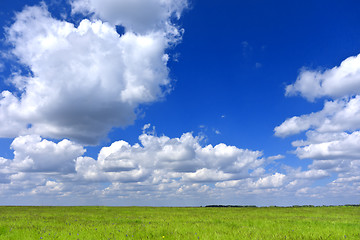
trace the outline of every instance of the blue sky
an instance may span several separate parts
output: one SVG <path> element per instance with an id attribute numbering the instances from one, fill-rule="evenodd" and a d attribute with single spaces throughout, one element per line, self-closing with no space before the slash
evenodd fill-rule
<path id="1" fill-rule="evenodd" d="M 0 204 L 33 205 L 194 205 L 219 204 L 282 205 L 305 204 L 354 204 L 360 201 L 360 54 L 359 3 L 355 1 L 255 1 L 137 0 L 18 1 L 0 3 L 1 44 L 0 73 L 0 194 Z"/>

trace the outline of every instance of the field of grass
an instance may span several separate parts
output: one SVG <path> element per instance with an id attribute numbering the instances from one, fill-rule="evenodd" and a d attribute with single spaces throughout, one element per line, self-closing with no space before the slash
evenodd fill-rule
<path id="1" fill-rule="evenodd" d="M 131 239 L 210 239 L 217 239 L 221 240 L 232 239 L 360 239 L 360 207 L 343 206 L 341 207 L 310 207 L 288 208 L 271 207 L 267 208 L 163 208 L 141 207 L 0 207 L 0 239 L 12 239 L 16 240 L 37 239 Z"/>

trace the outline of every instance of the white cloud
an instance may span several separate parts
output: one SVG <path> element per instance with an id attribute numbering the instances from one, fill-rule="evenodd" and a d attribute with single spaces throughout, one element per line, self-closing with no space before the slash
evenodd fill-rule
<path id="1" fill-rule="evenodd" d="M 286 157 L 285 156 L 280 154 L 277 155 L 268 157 L 267 159 L 271 161 L 276 160 L 282 159 Z"/>
<path id="2" fill-rule="evenodd" d="M 21 12 L 17 14 L 15 23 L 7 29 L 7 41 L 13 45 L 12 54 L 24 65 L 30 68 L 31 74 L 25 76 L 15 72 L 10 80 L 19 92 L 2 91 L 0 99 L 0 120 L 3 124 L 0 128 L 0 137 L 15 137 L 19 135 L 33 134 L 60 139 L 67 138 L 88 144 L 93 144 L 104 138 L 112 127 L 130 125 L 136 118 L 136 111 L 141 104 L 154 102 L 165 96 L 171 84 L 168 75 L 166 48 L 176 40 L 167 33 L 167 29 L 156 29 L 143 34 L 136 34 L 130 31 L 120 36 L 116 31 L 115 26 L 99 20 L 82 20 L 77 28 L 71 23 L 52 18 L 43 4 L 39 7 L 27 7 Z M 175 2 L 166 1 L 172 9 Z M 180 14 L 182 7 L 173 11 Z M 179 33 L 175 33 L 176 37 L 180 37 Z M 112 5 L 116 2 L 107 1 Z"/>
<path id="3" fill-rule="evenodd" d="M 334 183 L 342 183 L 353 182 L 360 183 L 360 176 L 352 176 L 348 177 L 341 177 L 335 180 Z"/>
<path id="4" fill-rule="evenodd" d="M 299 197 L 317 198 L 322 199 L 326 199 L 326 198 L 335 200 L 338 199 L 339 204 L 343 204 L 344 202 L 355 203 L 360 199 L 360 186 L 358 178 L 352 176 L 351 180 L 350 178 L 345 180 L 344 178 L 339 178 L 324 186 L 319 186 L 311 188 L 312 187 L 304 187 L 296 191 L 296 195 Z"/>
<path id="5" fill-rule="evenodd" d="M 240 149 L 234 146 L 228 146 L 222 143 L 215 146 L 209 145 L 199 150 L 198 152 L 200 159 L 207 163 L 206 166 L 219 169 L 229 173 L 242 173 L 250 168 L 255 169 L 265 163 L 265 159 L 261 158 L 262 153 L 258 151 L 252 151 L 245 149 Z"/>
<path id="6" fill-rule="evenodd" d="M 327 171 L 320 169 L 310 169 L 312 170 L 304 171 L 300 172 L 300 171 L 295 174 L 295 177 L 298 179 L 318 179 L 325 178 L 331 176 Z"/>
<path id="7" fill-rule="evenodd" d="M 59 143 L 55 143 L 41 138 L 35 135 L 31 135 L 27 136 L 23 136 L 15 138 L 10 147 L 14 150 L 14 158 L 10 166 L 18 171 L 27 172 L 33 172 L 66 173 L 75 172 L 75 159 L 84 154 L 85 150 L 84 148 L 67 140 L 63 140 Z"/>
<path id="8" fill-rule="evenodd" d="M 155 136 L 151 125 L 146 125 L 137 143 L 132 145 L 125 141 L 121 140 L 101 149 L 96 160 L 86 155 L 84 148 L 68 140 L 64 140 L 57 143 L 47 140 L 35 135 L 22 136 L 15 139 L 10 147 L 14 150 L 14 159 L 0 159 L 0 192 L 8 196 L 27 197 L 32 199 L 36 197 L 46 198 L 77 199 L 102 199 L 107 202 L 113 199 L 135 199 L 140 202 L 144 199 L 156 199 L 160 202 L 178 199 L 185 197 L 191 199 L 221 199 L 225 197 L 254 196 L 271 196 L 275 197 L 293 196 L 299 189 L 309 187 L 316 179 L 329 178 L 334 173 L 338 173 L 338 179 L 332 183 L 331 188 L 339 190 L 339 183 L 346 183 L 352 190 L 358 181 L 356 177 L 360 167 L 360 160 L 347 161 L 347 169 L 339 169 L 346 166 L 342 160 L 325 168 L 326 163 L 316 160 L 304 170 L 285 167 L 286 174 L 271 170 L 270 163 L 285 157 L 281 155 L 262 157 L 262 152 L 242 149 L 224 144 L 201 146 L 201 137 L 195 137 L 190 133 L 185 133 L 179 138 L 170 138 L 166 136 Z M 313 138 L 309 137 L 308 142 L 303 142 L 299 149 L 308 146 Z M 314 142 L 323 139 L 328 138 L 314 135 Z M 298 196 L 311 196 L 310 192 L 301 194 L 301 189 Z M 319 193 L 317 196 L 326 196 Z M 324 193 L 331 195 L 328 191 Z"/>
<path id="9" fill-rule="evenodd" d="M 331 177 L 335 177 L 334 181 L 326 185 L 313 188 L 306 186 L 296 190 L 296 196 L 302 196 L 320 198 L 324 197 L 349 196 L 344 192 L 358 191 L 358 175 L 360 168 L 360 161 L 358 160 L 360 156 L 360 87 L 360 55 L 354 57 L 350 57 L 343 61 L 340 66 L 322 71 L 311 71 L 303 70 L 294 84 L 287 86 L 286 91 L 286 95 L 293 95 L 300 94 L 308 100 L 313 101 L 318 98 L 325 97 L 334 98 L 330 101 L 325 101 L 323 109 L 320 111 L 300 116 L 295 116 L 286 120 L 279 126 L 274 129 L 276 136 L 285 137 L 305 131 L 307 139 L 294 141 L 292 145 L 297 148 L 293 152 L 301 159 L 311 159 L 312 163 L 308 165 L 308 170 L 302 171 L 288 168 L 288 176 L 294 182 L 307 181 Z"/>
<path id="10" fill-rule="evenodd" d="M 225 173 L 222 171 L 215 170 L 211 169 L 202 168 L 193 173 L 185 173 L 182 178 L 184 181 L 197 182 L 217 182 L 227 180 L 234 178 L 234 176 L 233 174 Z"/>
<path id="11" fill-rule="evenodd" d="M 299 94 L 308 100 L 313 101 L 317 98 L 326 97 L 337 98 L 360 94 L 360 55 L 350 57 L 345 60 L 337 67 L 323 71 L 319 71 L 303 70 L 298 77 L 295 83 L 287 86 L 286 89 L 286 95 L 295 95 Z"/>
<path id="12" fill-rule="evenodd" d="M 31 194 L 38 195 L 44 195 L 42 194 L 49 195 L 54 195 L 61 194 L 59 195 L 65 194 L 61 192 L 64 190 L 64 184 L 62 183 L 58 183 L 55 181 L 48 180 L 44 185 L 39 186 L 35 188 L 31 191 Z"/>
<path id="13" fill-rule="evenodd" d="M 196 183 L 194 183 L 190 185 L 182 185 L 177 191 L 178 194 L 182 194 L 193 195 L 197 193 L 202 193 L 206 192 L 211 188 L 207 185 L 203 185 Z"/>
<path id="14" fill-rule="evenodd" d="M 226 195 L 232 198 L 254 195 L 267 197 L 287 195 L 320 196 L 331 195 L 345 190 L 360 191 L 358 174 L 360 165 L 358 156 L 360 96 L 350 97 L 358 93 L 359 56 L 347 59 L 340 66 L 323 72 L 303 71 L 295 83 L 287 87 L 287 95 L 300 94 L 310 100 L 325 96 L 336 99 L 325 103 L 324 109 L 319 112 L 288 119 L 274 130 L 277 136 L 286 136 L 307 130 L 307 139 L 293 142 L 298 158 L 312 158 L 313 162 L 306 170 L 287 168 L 286 173 L 280 173 L 268 167 L 269 163 L 285 157 L 281 155 L 263 157 L 262 151 L 254 151 L 224 144 L 202 146 L 200 137 L 195 137 L 190 133 L 184 133 L 179 139 L 156 135 L 155 129 L 146 124 L 137 144 L 132 145 L 121 140 L 101 149 L 97 159 L 86 156 L 84 147 L 76 143 L 93 144 L 104 138 L 112 127 L 129 125 L 135 121 L 137 110 L 144 104 L 156 101 L 164 97 L 171 87 L 171 81 L 168 76 L 166 49 L 179 41 L 183 30 L 173 23 L 187 5 L 187 0 L 71 0 L 73 13 L 93 14 L 90 20 L 83 19 L 77 27 L 71 23 L 53 18 L 44 4 L 38 7 L 27 7 L 16 15 L 14 24 L 7 29 L 7 42 L 13 45 L 12 54 L 21 64 L 30 69 L 28 74 L 13 72 L 10 81 L 17 91 L 3 91 L 0 96 L 0 137 L 16 137 L 11 145 L 15 159 L 0 158 L 0 195 L 12 197 L 59 197 L 60 201 L 65 198 L 82 199 L 115 199 L 116 205 L 118 199 L 174 199 L 179 196 L 182 202 L 192 196 L 198 196 L 202 199 L 216 199 Z M 317 179 L 333 176 L 334 171 L 339 176 L 327 186 L 330 190 L 316 193 L 308 186 Z M 115 25 L 122 25 L 126 31 L 120 36 L 116 31 Z M 247 42 L 242 42 L 245 52 L 251 50 Z M 58 142 L 47 140 L 43 137 L 60 139 L 69 138 Z"/>
<path id="15" fill-rule="evenodd" d="M 17 137 L 10 146 L 14 151 L 14 159 L 0 159 L 0 191 L 6 195 L 27 196 L 59 197 L 66 198 L 72 196 L 76 198 L 84 198 L 93 196 L 109 199 L 116 197 L 125 198 L 137 198 L 143 196 L 162 198 L 166 197 L 175 198 L 182 196 L 217 196 L 231 180 L 242 182 L 244 188 L 259 189 L 273 188 L 282 186 L 283 180 L 282 174 L 269 175 L 264 168 L 271 161 L 279 158 L 262 158 L 262 152 L 242 149 L 224 144 L 201 146 L 201 137 L 195 137 L 190 133 L 185 133 L 179 138 L 170 138 L 166 136 L 157 136 L 145 130 L 139 137 L 140 142 L 132 145 L 122 140 L 113 143 L 108 147 L 103 147 L 99 152 L 97 160 L 87 156 L 84 148 L 68 140 L 63 140 L 57 143 L 44 139 L 37 135 L 30 135 Z"/>
<path id="16" fill-rule="evenodd" d="M 257 193 L 261 193 L 262 191 L 266 192 L 267 190 L 274 189 L 282 189 L 287 182 L 288 184 L 288 177 L 284 174 L 279 173 L 277 172 L 271 175 L 267 174 L 263 171 L 261 172 L 261 176 L 257 176 L 256 178 L 247 178 L 243 179 L 226 181 L 218 182 L 216 184 L 217 187 L 225 189 L 239 190 L 245 193 L 247 192 L 252 193 L 256 192 Z"/>
<path id="17" fill-rule="evenodd" d="M 290 135 L 296 134 L 306 130 L 313 129 L 319 132 L 324 133 L 330 132 L 334 133 L 344 131 L 352 131 L 360 129 L 360 94 L 354 97 L 349 99 L 337 99 L 333 101 L 326 101 L 322 110 L 318 112 L 307 114 L 300 116 L 296 116 L 288 119 L 274 129 L 276 136 L 282 137 L 286 137 Z"/>
<path id="18" fill-rule="evenodd" d="M 336 170 L 341 167 L 341 162 L 332 165 L 325 169 L 323 160 L 315 160 L 308 170 L 303 171 L 289 167 L 284 168 L 287 173 L 273 172 L 269 164 L 273 161 L 284 157 L 280 155 L 263 158 L 261 152 L 246 150 L 224 144 L 201 146 L 201 138 L 195 137 L 190 133 L 185 133 L 179 138 L 170 138 L 166 136 L 158 136 L 145 132 L 139 136 L 140 142 L 133 145 L 121 140 L 101 149 L 96 160 L 87 156 L 82 147 L 68 140 L 64 140 L 57 143 L 43 139 L 35 135 L 24 136 L 16 138 L 11 146 L 14 151 L 14 159 L 8 159 L 0 158 L 0 191 L 2 195 L 22 198 L 35 199 L 39 197 L 43 199 L 68 199 L 77 200 L 82 199 L 86 202 L 96 203 L 93 199 L 102 199 L 103 204 L 125 202 L 130 199 L 139 203 L 152 204 L 145 199 L 156 199 L 157 203 L 173 201 L 180 205 L 186 204 L 182 199 L 201 199 L 223 199 L 228 197 L 235 198 L 247 196 L 270 197 L 292 197 L 296 192 L 299 197 L 315 197 L 335 196 L 334 191 L 340 192 L 345 189 L 356 189 L 359 184 L 358 173 L 360 169 L 360 160 L 346 161 L 341 172 Z M 310 189 L 305 189 L 318 179 L 330 177 L 335 171 L 339 176 L 327 187 L 332 190 L 315 193 Z M 330 161 L 345 161 L 339 160 L 325 160 Z"/>
<path id="19" fill-rule="evenodd" d="M 360 161 L 358 160 L 360 157 L 360 131 L 355 131 L 351 133 L 346 133 L 344 132 L 332 134 L 323 134 L 316 132 L 309 132 L 307 135 L 308 137 L 306 141 L 298 141 L 294 144 L 297 149 L 293 152 L 301 159 L 312 159 L 312 163 L 308 167 L 310 170 L 306 172 L 297 173 L 295 177 L 301 178 L 302 177 L 311 177 L 316 178 L 316 176 L 319 178 L 327 177 L 331 175 L 331 173 L 338 174 L 339 179 L 344 177 L 351 179 L 352 176 L 357 175 L 360 168 Z"/>
<path id="20" fill-rule="evenodd" d="M 11 161 L 7 159 L 0 157 L 0 184 L 1 184 L 9 183 L 9 176 L 13 173 L 10 167 Z"/>
<path id="21" fill-rule="evenodd" d="M 131 145 L 124 141 L 119 141 L 115 142 L 109 147 L 102 148 L 100 152 L 97 160 L 86 157 L 77 158 L 76 167 L 77 172 L 87 180 L 98 181 L 102 181 L 106 180 L 123 182 L 142 181 L 148 180 L 154 182 L 168 182 L 176 178 L 181 179 L 186 182 L 213 182 L 227 180 L 231 178 L 244 178 L 249 176 L 248 172 L 249 168 L 253 170 L 264 164 L 265 160 L 261 158 L 262 153 L 254 151 L 240 149 L 233 146 L 228 146 L 224 144 L 219 144 L 214 147 L 210 145 L 201 148 L 199 137 L 193 137 L 191 133 L 185 133 L 179 138 L 169 138 L 165 136 L 159 137 L 146 133 L 139 136 L 140 144 Z"/>
<path id="22" fill-rule="evenodd" d="M 276 174 L 272 175 L 261 178 L 254 183 L 253 182 L 254 187 L 259 188 L 271 188 L 280 187 L 284 184 L 286 177 L 284 174 L 278 173 L 274 173 Z"/>
<path id="23" fill-rule="evenodd" d="M 311 137 L 310 138 L 305 146 L 297 147 L 296 151 L 295 151 L 299 158 L 303 159 L 304 158 L 309 158 L 319 160 L 332 160 L 336 159 L 340 160 L 347 159 L 360 159 L 360 131 L 356 131 L 350 134 L 342 133 L 341 135 L 337 134 L 338 138 L 333 140 L 325 141 L 325 137 L 323 142 L 317 142 L 313 143 Z"/>
<path id="24" fill-rule="evenodd" d="M 178 30 L 171 22 L 172 17 L 180 18 L 183 9 L 187 7 L 187 0 L 73 0 L 71 3 L 73 12 L 88 13 L 95 13 L 95 16 L 106 21 L 108 21 L 114 25 L 122 25 L 128 30 L 143 34 L 153 30 L 164 29 L 171 32 L 176 35 Z"/>

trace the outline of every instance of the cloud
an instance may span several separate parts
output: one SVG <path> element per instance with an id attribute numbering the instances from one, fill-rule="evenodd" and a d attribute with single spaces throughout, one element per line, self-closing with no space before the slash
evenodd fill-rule
<path id="1" fill-rule="evenodd" d="M 299 158 L 309 158 L 319 160 L 342 159 L 360 159 L 360 131 L 356 131 L 349 134 L 348 133 L 336 134 L 337 138 L 326 141 L 326 137 L 323 137 L 323 141 L 314 141 L 312 136 L 310 134 L 308 141 L 304 143 L 304 146 L 299 146 L 295 151 Z M 317 132 L 315 137 L 319 138 L 318 134 Z"/>
<path id="2" fill-rule="evenodd" d="M 41 137 L 34 135 L 28 135 L 15 138 L 10 147 L 14 150 L 14 158 L 10 166 L 18 171 L 27 172 L 31 172 L 66 173 L 75 172 L 74 164 L 76 158 L 84 154 L 86 150 L 81 146 L 73 143 L 68 140 L 63 140 L 57 143 L 43 139 Z"/>
<path id="3" fill-rule="evenodd" d="M 165 136 L 158 137 L 144 133 L 139 136 L 140 144 L 131 145 L 124 141 L 118 141 L 111 144 L 111 146 L 102 148 L 100 152 L 97 160 L 85 157 L 77 158 L 76 165 L 76 170 L 87 180 L 100 181 L 106 179 L 106 180 L 123 182 L 136 182 L 148 180 L 153 182 L 170 181 L 171 179 L 180 178 L 186 182 L 213 182 L 227 180 L 234 178 L 242 178 L 249 177 L 248 170 L 257 168 L 263 164 L 265 160 L 261 158 L 262 154 L 261 152 L 240 149 L 233 146 L 228 146 L 224 144 L 219 144 L 214 147 L 210 145 L 201 148 L 199 137 L 193 137 L 191 133 L 185 133 L 179 138 L 169 138 Z"/>
<path id="4" fill-rule="evenodd" d="M 50 181 L 46 181 L 44 185 L 36 187 L 36 188 L 31 191 L 31 194 L 38 195 L 52 195 L 62 193 L 62 192 L 64 189 L 64 184 L 62 183 L 57 183 L 59 182 L 48 180 Z"/>
<path id="5" fill-rule="evenodd" d="M 290 135 L 296 134 L 307 130 L 312 129 L 322 133 L 331 132 L 348 131 L 352 131 L 360 129 L 360 94 L 352 98 L 338 99 L 331 101 L 325 101 L 324 107 L 321 111 L 313 113 L 300 116 L 295 116 L 286 120 L 279 126 L 275 127 L 274 131 L 276 136 L 282 137 L 286 137 Z"/>
<path id="6" fill-rule="evenodd" d="M 262 152 L 243 149 L 221 143 L 214 146 L 210 145 L 202 146 L 202 138 L 184 132 L 180 138 L 170 138 L 164 135 L 156 136 L 148 124 L 139 138 L 139 142 L 132 145 L 123 140 L 117 141 L 106 147 L 101 148 L 96 159 L 87 156 L 83 147 L 69 140 L 63 140 L 57 143 L 42 138 L 37 135 L 29 135 L 16 138 L 11 145 L 14 155 L 13 159 L 0 158 L 0 193 L 5 196 L 34 199 L 38 197 L 57 201 L 61 199 L 71 201 L 82 199 L 88 204 L 95 204 L 97 199 L 101 199 L 103 204 L 125 202 L 129 199 L 149 204 L 156 199 L 157 203 L 171 201 L 180 205 L 185 205 L 184 198 L 199 201 L 204 203 L 204 199 L 232 199 L 245 196 L 280 197 L 297 195 L 301 197 L 315 197 L 314 193 L 308 189 L 316 180 L 335 177 L 328 187 L 336 191 L 341 191 L 345 184 L 347 189 L 355 189 L 359 181 L 357 177 L 360 169 L 360 161 L 356 159 L 345 161 L 341 158 L 329 160 L 315 159 L 304 171 L 300 168 L 296 169 L 286 166 L 282 167 L 282 173 L 272 169 L 272 162 L 285 157 L 281 155 L 263 157 Z M 299 155 L 301 149 L 322 139 L 332 139 L 331 136 L 315 136 L 299 144 Z M 325 191 L 317 193 L 316 197 L 334 196 L 332 192 Z M 349 141 L 345 135 L 343 141 Z M 346 151 L 341 145 L 337 147 Z M 336 178 L 333 173 L 339 174 Z M 354 135 L 349 137 L 358 138 Z"/>
<path id="7" fill-rule="evenodd" d="M 338 199 L 339 204 L 343 204 L 343 202 L 353 202 L 352 199 L 355 200 L 354 204 L 358 200 L 360 196 L 359 179 L 355 177 L 350 178 L 339 178 L 331 182 L 324 186 L 319 186 L 311 188 L 310 187 L 306 187 L 298 189 L 295 193 L 297 197 L 301 197 L 314 198 L 323 199 L 324 197 L 334 199 Z"/>
<path id="8" fill-rule="evenodd" d="M 321 169 L 310 169 L 312 170 L 304 171 L 300 171 L 295 174 L 295 177 L 298 179 L 310 179 L 314 180 L 315 179 L 319 179 L 328 177 L 332 176 L 326 171 Z"/>
<path id="9" fill-rule="evenodd" d="M 280 154 L 279 154 L 275 156 L 271 156 L 266 159 L 272 160 L 271 161 L 285 158 L 285 156 Z"/>
<path id="10" fill-rule="evenodd" d="M 314 174 L 320 178 L 326 177 L 331 175 L 331 173 L 336 174 L 341 178 L 342 174 L 351 180 L 353 175 L 357 175 L 360 169 L 359 164 L 360 150 L 359 152 L 360 144 L 360 131 L 355 131 L 351 133 L 342 132 L 336 133 L 326 133 L 324 134 L 312 131 L 307 133 L 307 137 L 306 141 L 296 141 L 292 144 L 297 147 L 294 152 L 300 159 L 312 159 L 312 163 L 308 167 L 310 171 L 296 175 L 300 178 L 302 176 L 309 176 Z"/>
<path id="11" fill-rule="evenodd" d="M 310 101 L 323 97 L 329 97 L 333 100 L 325 100 L 323 109 L 317 112 L 292 117 L 286 120 L 274 129 L 276 136 L 285 137 L 305 131 L 306 139 L 295 140 L 291 144 L 296 148 L 293 152 L 299 159 L 311 159 L 312 163 L 307 166 L 308 170 L 294 169 L 288 168 L 288 177 L 299 183 L 300 181 L 305 182 L 313 180 L 332 177 L 336 179 L 324 186 L 319 186 L 315 188 L 304 186 L 296 190 L 296 195 L 319 198 L 326 196 L 331 197 L 342 195 L 346 192 L 351 191 L 358 191 L 358 180 L 360 148 L 360 55 L 354 57 L 350 57 L 343 61 L 340 66 L 322 71 L 316 71 L 302 70 L 295 83 L 286 87 L 286 95 L 295 95 L 299 94 Z"/>
<path id="12" fill-rule="evenodd" d="M 259 188 L 273 188 L 282 186 L 286 177 L 284 174 L 279 173 L 275 173 L 275 174 L 261 178 L 254 183 L 254 187 Z"/>
<path id="13" fill-rule="evenodd" d="M 167 62 L 168 57 L 165 51 L 171 44 L 175 44 L 181 36 L 179 32 L 169 36 L 168 29 L 159 27 L 142 34 L 126 31 L 121 37 L 116 31 L 115 26 L 97 19 L 89 20 L 85 19 L 76 27 L 71 23 L 53 18 L 44 4 L 41 6 L 27 7 L 21 12 L 16 14 L 15 22 L 7 30 L 7 42 L 13 46 L 12 54 L 21 64 L 30 69 L 28 74 L 13 72 L 10 81 L 16 88 L 15 92 L 3 91 L 0 98 L 0 120 L 3 124 L 0 128 L 0 137 L 15 137 L 19 135 L 35 134 L 58 139 L 68 138 L 86 144 L 94 144 L 106 136 L 110 128 L 131 125 L 136 118 L 136 113 L 141 105 L 153 102 L 163 98 L 172 86 L 168 74 Z M 167 1 L 168 7 L 175 10 L 169 10 L 179 15 L 183 7 L 175 8 L 176 3 L 172 1 Z M 108 8 L 116 2 L 107 1 Z M 134 9 L 143 5 L 135 3 Z M 158 4 L 154 0 L 151 4 Z M 164 18 L 170 17 L 169 13 Z"/>
<path id="14" fill-rule="evenodd" d="M 0 167 L 1 165 L 0 172 L 0 184 L 5 184 L 10 183 L 9 178 L 10 174 L 11 176 L 12 170 L 10 168 L 11 161 L 7 159 L 0 157 Z"/>
<path id="15" fill-rule="evenodd" d="M 182 178 L 184 181 L 197 182 L 220 182 L 226 180 L 228 180 L 234 178 L 233 174 L 225 173 L 222 171 L 215 170 L 211 169 L 202 168 L 193 173 L 185 173 Z"/>
<path id="16" fill-rule="evenodd" d="M 232 188 L 231 181 L 245 184 L 245 188 L 254 190 L 277 188 L 282 187 L 285 183 L 285 175 L 278 173 L 267 173 L 265 167 L 273 161 L 283 156 L 278 156 L 266 158 L 262 157 L 262 152 L 243 149 L 221 143 L 214 146 L 210 145 L 202 146 L 200 137 L 195 137 L 190 133 L 184 133 L 180 138 L 170 138 L 166 136 L 156 136 L 152 131 L 148 132 L 150 125 L 146 125 L 143 132 L 139 137 L 139 143 L 132 145 L 125 141 L 119 140 L 100 150 L 97 159 L 87 156 L 83 147 L 69 140 L 63 140 L 57 143 L 44 139 L 37 135 L 29 135 L 18 137 L 11 143 L 11 148 L 14 152 L 14 159 L 8 159 L 0 158 L 0 192 L 7 195 L 26 196 L 61 197 L 90 198 L 99 197 L 110 199 L 115 197 L 126 198 L 136 198 L 140 196 L 164 197 L 197 196 L 215 196 L 226 188 Z"/>
<path id="17" fill-rule="evenodd" d="M 245 193 L 263 193 L 273 189 L 278 189 L 278 190 L 282 189 L 285 184 L 289 181 L 287 175 L 277 172 L 273 174 L 266 174 L 262 171 L 261 177 L 255 178 L 247 178 L 243 179 L 226 181 L 218 182 L 215 185 L 220 188 L 226 189 L 239 190 Z"/>
<path id="18" fill-rule="evenodd" d="M 286 89 L 286 95 L 291 96 L 298 94 L 313 102 L 316 98 L 329 97 L 334 99 L 354 95 L 360 93 L 360 55 L 356 56 L 353 56 L 346 59 L 338 66 L 324 71 L 302 70 L 295 83 L 287 86 Z"/>
<path id="19" fill-rule="evenodd" d="M 73 0 L 71 3 L 73 12 L 78 12 L 87 14 L 90 13 L 95 13 L 95 16 L 109 22 L 114 25 L 123 25 L 127 30 L 142 34 L 161 29 L 165 29 L 176 36 L 178 30 L 171 21 L 173 17 L 180 18 L 182 12 L 188 5 L 187 0 Z"/>

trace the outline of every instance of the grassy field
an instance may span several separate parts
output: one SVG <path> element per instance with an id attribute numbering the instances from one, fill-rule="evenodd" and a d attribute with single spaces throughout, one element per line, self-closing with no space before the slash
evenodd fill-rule
<path id="1" fill-rule="evenodd" d="M 0 239 L 12 239 L 16 240 L 29 239 L 129 239 L 217 239 L 221 240 L 232 239 L 360 239 L 360 207 L 310 207 L 288 208 L 271 207 L 267 208 L 163 208 L 141 207 L 0 207 Z"/>

